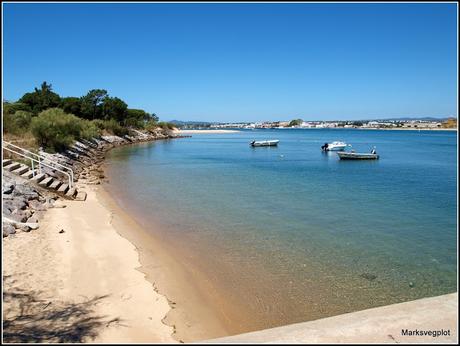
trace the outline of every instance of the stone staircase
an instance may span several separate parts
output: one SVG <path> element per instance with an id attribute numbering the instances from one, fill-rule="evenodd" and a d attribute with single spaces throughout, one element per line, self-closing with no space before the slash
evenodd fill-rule
<path id="1" fill-rule="evenodd" d="M 86 199 L 86 192 L 82 191 L 78 191 L 75 187 L 70 188 L 69 185 L 56 178 L 50 176 L 44 173 L 40 173 L 36 170 L 32 171 L 29 166 L 21 163 L 16 162 L 10 159 L 4 159 L 2 163 L 4 171 L 8 171 L 12 173 L 28 180 L 32 183 L 55 193 L 65 198 L 74 200 L 83 201 Z"/>

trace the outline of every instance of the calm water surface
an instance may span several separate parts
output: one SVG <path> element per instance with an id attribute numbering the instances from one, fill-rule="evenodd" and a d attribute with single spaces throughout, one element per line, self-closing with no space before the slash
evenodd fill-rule
<path id="1" fill-rule="evenodd" d="M 229 306 L 228 318 L 241 325 L 241 331 L 299 322 L 351 311 L 456 291 L 457 132 L 434 131 L 297 130 L 257 130 L 228 134 L 202 134 L 187 138 L 119 148 L 111 151 L 108 160 L 108 174 L 115 198 L 147 227 L 153 222 L 161 224 L 161 236 L 176 248 L 179 256 L 186 253 L 198 269 L 204 273 Z M 319 150 L 322 143 L 340 139 L 352 144 L 355 150 L 368 152 L 375 144 L 381 160 L 365 162 L 340 161 L 335 153 L 324 154 Z M 275 148 L 252 148 L 247 144 L 254 139 L 280 139 L 280 145 Z M 232 308 L 239 313 L 232 317 Z"/>

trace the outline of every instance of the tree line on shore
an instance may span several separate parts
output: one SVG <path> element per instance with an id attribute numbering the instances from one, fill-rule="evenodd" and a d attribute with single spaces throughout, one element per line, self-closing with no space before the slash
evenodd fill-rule
<path id="1" fill-rule="evenodd" d="M 91 89 L 86 95 L 79 97 L 62 97 L 53 91 L 51 84 L 44 82 L 32 92 L 25 93 L 17 102 L 3 102 L 3 132 L 18 137 L 32 135 L 35 139 L 37 144 L 50 151 L 60 151 L 66 148 L 79 138 L 89 139 L 105 133 L 121 136 L 127 135 L 130 128 L 150 130 L 160 127 L 166 129 L 172 129 L 175 125 L 165 122 L 160 122 L 156 114 L 147 112 L 141 109 L 132 109 L 121 99 L 117 97 L 111 97 L 105 89 Z"/>

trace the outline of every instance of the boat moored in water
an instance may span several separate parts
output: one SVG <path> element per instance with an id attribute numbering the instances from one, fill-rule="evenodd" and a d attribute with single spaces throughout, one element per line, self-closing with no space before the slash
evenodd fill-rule
<path id="1" fill-rule="evenodd" d="M 253 147 L 270 146 L 277 146 L 279 142 L 279 140 L 273 140 L 255 141 L 255 140 L 250 143 L 250 145 Z"/>
<path id="2" fill-rule="evenodd" d="M 320 148 L 324 151 L 340 151 L 345 150 L 345 148 L 349 145 L 345 143 L 340 141 L 335 141 L 331 143 L 326 143 Z"/>
<path id="3" fill-rule="evenodd" d="M 357 153 L 353 151 L 349 152 L 347 152 L 343 151 L 337 152 L 338 155 L 341 160 L 374 160 L 379 159 L 379 155 L 377 153 L 374 146 L 374 149 L 369 153 Z"/>

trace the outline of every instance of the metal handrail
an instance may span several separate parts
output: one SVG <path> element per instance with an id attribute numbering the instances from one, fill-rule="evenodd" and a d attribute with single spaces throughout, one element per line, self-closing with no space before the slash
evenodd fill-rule
<path id="1" fill-rule="evenodd" d="M 37 159 L 32 157 L 25 154 L 4 146 L 3 149 L 11 152 L 15 154 L 31 160 L 33 176 L 35 176 L 35 172 L 33 162 L 38 162 L 39 166 L 39 171 L 41 174 L 41 167 L 42 165 L 49 168 L 53 169 L 67 176 L 69 181 L 69 188 L 73 188 L 73 176 L 72 176 L 68 173 L 64 171 Z"/>
<path id="2" fill-rule="evenodd" d="M 73 170 L 69 167 L 54 161 L 43 155 L 38 154 L 30 151 L 26 149 L 22 148 L 11 143 L 10 142 L 2 141 L 4 145 L 3 144 L 3 148 L 17 154 L 20 154 L 16 152 L 9 149 L 5 147 L 5 143 L 8 146 L 12 146 L 12 147 L 22 151 L 38 158 L 39 159 L 34 161 L 39 162 L 39 170 L 41 173 L 41 168 L 40 166 L 41 162 L 46 161 L 53 165 L 56 165 L 68 171 L 70 173 L 63 172 L 57 168 L 52 166 L 46 165 L 44 165 L 48 167 L 54 169 L 67 175 L 70 175 L 70 180 L 71 184 L 68 186 L 72 186 L 74 182 L 74 175 Z M 27 158 L 30 158 L 24 155 L 20 155 Z M 33 162 L 31 159 L 32 165 L 33 168 Z"/>

